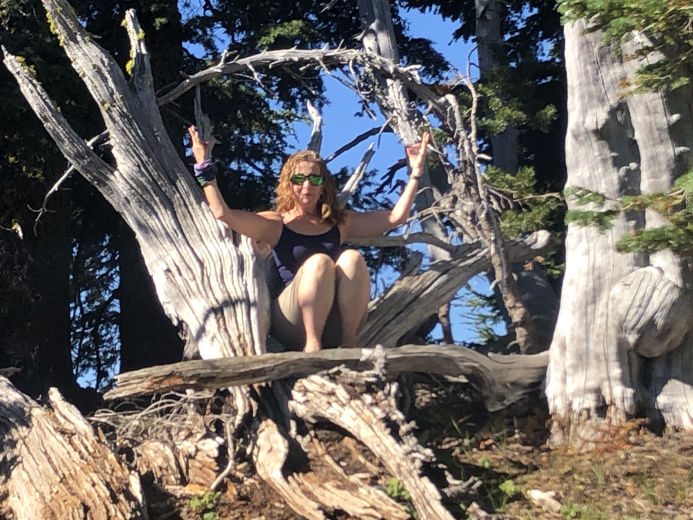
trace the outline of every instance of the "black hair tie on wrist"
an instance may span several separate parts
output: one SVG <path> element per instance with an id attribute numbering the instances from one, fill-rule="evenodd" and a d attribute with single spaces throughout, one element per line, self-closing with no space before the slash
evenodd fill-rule
<path id="1" fill-rule="evenodd" d="M 195 176 L 201 186 L 205 187 L 204 186 L 216 178 L 217 172 L 218 170 L 216 164 L 210 159 L 205 159 L 203 162 L 194 164 L 194 168 Z"/>

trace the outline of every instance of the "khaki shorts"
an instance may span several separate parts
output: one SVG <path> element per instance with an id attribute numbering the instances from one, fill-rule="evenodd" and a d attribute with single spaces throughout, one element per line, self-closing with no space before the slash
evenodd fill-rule
<path id="1" fill-rule="evenodd" d="M 298 287 L 303 271 L 303 266 L 297 272 L 294 278 L 271 303 L 271 321 L 270 334 L 288 350 L 302 350 L 305 343 L 305 330 L 301 310 L 298 304 Z M 341 321 L 338 306 L 334 303 L 328 316 L 322 336 L 321 341 L 323 348 L 338 347 L 341 342 Z"/>
<path id="2" fill-rule="evenodd" d="M 297 272 L 294 278 L 271 303 L 271 322 L 270 333 L 272 337 L 280 343 L 288 350 L 302 350 L 305 343 L 305 329 L 303 323 L 302 314 L 298 302 L 298 287 L 303 271 L 303 266 Z M 341 346 L 341 320 L 338 306 L 334 303 L 327 318 L 321 340 L 322 348 L 331 348 Z M 366 322 L 367 314 L 365 312 L 358 329 L 360 330 Z"/>

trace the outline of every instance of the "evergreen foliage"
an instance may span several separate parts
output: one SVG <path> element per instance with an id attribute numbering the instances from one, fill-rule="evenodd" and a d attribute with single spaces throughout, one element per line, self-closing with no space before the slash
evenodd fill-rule
<path id="1" fill-rule="evenodd" d="M 617 51 L 625 41 L 631 41 L 635 35 L 641 33 L 647 36 L 648 41 L 638 40 L 637 56 L 645 57 L 654 52 L 661 53 L 662 59 L 653 60 L 640 67 L 633 86 L 636 90 L 643 89 L 676 88 L 689 82 L 693 71 L 693 6 L 690 2 L 679 0 L 559 0 L 559 8 L 566 22 L 582 18 L 588 19 L 592 25 L 591 29 L 602 31 L 606 41 L 615 44 Z"/>
<path id="2" fill-rule="evenodd" d="M 565 183 L 564 130 L 567 121 L 563 61 L 563 33 L 555 0 L 542 0 L 520 1 L 514 0 L 510 2 L 497 2 L 494 7 L 499 11 L 502 44 L 492 52 L 496 68 L 485 73 L 485 78 L 476 84 L 480 97 L 479 114 L 484 114 L 478 123 L 484 135 L 483 152 L 489 154 L 488 137 L 503 132 L 509 125 L 520 129 L 518 165 L 533 167 L 537 181 L 536 189 L 538 193 L 560 191 Z M 474 40 L 476 33 L 476 15 L 474 2 L 458 2 L 450 0 L 405 0 L 401 3 L 406 7 L 432 11 L 460 23 L 459 27 L 452 35 L 452 39 Z M 460 92 L 460 104 L 467 106 L 464 92 Z"/>
<path id="3" fill-rule="evenodd" d="M 563 198 L 559 193 L 537 193 L 535 176 L 533 168 L 526 166 L 521 168 L 514 174 L 510 174 L 490 165 L 485 172 L 485 179 L 490 185 L 500 189 L 511 196 L 516 205 L 502 212 L 501 217 L 501 229 L 507 237 L 518 238 L 525 236 L 529 233 L 543 229 L 552 229 L 556 230 L 561 228 L 565 205 Z"/>
<path id="4" fill-rule="evenodd" d="M 693 258 L 693 211 L 691 207 L 693 203 L 693 170 L 677 180 L 672 190 L 668 193 L 654 193 L 632 196 L 625 196 L 617 200 L 609 199 L 603 195 L 583 188 L 572 188 L 565 193 L 566 197 L 572 199 L 577 206 L 592 205 L 597 209 L 588 210 L 569 210 L 565 221 L 579 225 L 594 225 L 602 229 L 609 229 L 615 217 L 626 212 L 640 212 L 651 210 L 662 216 L 668 222 L 664 226 L 648 229 L 638 229 L 624 235 L 617 244 L 617 249 L 622 252 L 643 252 L 650 254 L 669 248 L 674 252 L 688 258 Z"/>

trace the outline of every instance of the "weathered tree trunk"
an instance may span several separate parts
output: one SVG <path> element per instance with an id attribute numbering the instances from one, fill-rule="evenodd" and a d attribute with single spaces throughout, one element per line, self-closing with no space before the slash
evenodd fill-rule
<path id="1" fill-rule="evenodd" d="M 397 391 L 395 384 L 382 384 L 378 373 L 371 380 L 352 376 L 352 372 L 337 370 L 336 377 L 328 378 L 316 375 L 302 379 L 294 386 L 289 407 L 297 416 L 311 423 L 327 420 L 346 430 L 367 447 L 405 487 L 412 497 L 412 502 L 421 519 L 453 520 L 449 511 L 442 505 L 440 492 L 422 471 L 424 462 L 433 462 L 433 453 L 421 447 L 413 434 L 414 424 L 409 424 L 397 407 L 396 401 Z M 394 436 L 399 442 L 390 442 Z"/>
<path id="2" fill-rule="evenodd" d="M 618 423 L 643 412 L 674 427 L 693 427 L 693 407 L 686 397 L 691 391 L 693 368 L 691 324 L 690 273 L 668 250 L 654 255 L 616 253 L 615 244 L 626 231 L 661 225 L 662 218 L 649 211 L 643 214 L 631 212 L 616 217 L 610 230 L 569 225 L 566 241 L 566 267 L 561 308 L 551 349 L 546 391 L 554 421 L 552 442 L 559 444 L 571 438 L 586 443 L 606 433 L 604 424 Z M 566 143 L 568 187 L 583 187 L 613 199 L 626 195 L 668 190 L 675 178 L 693 165 L 693 116 L 690 88 L 625 96 L 621 89 L 640 62 L 627 57 L 628 47 L 619 55 L 601 42 L 601 34 L 587 32 L 584 20 L 565 26 L 569 121 Z M 569 208 L 581 210 L 603 208 L 578 207 L 569 199 Z"/>
<path id="3" fill-rule="evenodd" d="M 147 518 L 138 476 L 129 472 L 117 459 L 108 446 L 95 435 L 90 426 L 73 406 L 63 400 L 57 390 L 51 389 L 48 393 L 49 409 L 40 406 L 14 388 L 6 378 L 0 376 L 0 443 L 2 450 L 0 457 L 0 517 L 19 520 L 110 519 L 129 520 Z"/>
<path id="4" fill-rule="evenodd" d="M 516 402 L 542 382 L 547 360 L 546 353 L 534 355 L 484 355 L 467 348 L 451 345 L 406 345 L 397 348 L 381 349 L 331 349 L 307 355 L 296 352 L 288 352 L 236 358 L 188 361 L 123 373 L 116 376 L 117 386 L 105 394 L 105 399 L 118 399 L 140 395 L 178 391 L 186 389 L 215 389 L 231 386 L 262 383 L 297 377 L 304 377 L 341 366 L 354 370 L 371 370 L 375 359 L 384 362 L 383 377 L 394 379 L 401 374 L 419 372 L 448 376 L 458 381 L 469 381 L 479 393 L 481 399 L 489 411 L 497 411 Z"/>
<path id="5" fill-rule="evenodd" d="M 250 241 L 230 235 L 227 229 L 214 220 L 197 186 L 168 138 L 158 110 L 144 42 L 139 36 L 139 27 L 132 13 L 128 16 L 128 31 L 134 55 L 133 78 L 128 82 L 115 62 L 82 28 L 71 7 L 61 2 L 46 0 L 45 6 L 66 52 L 97 103 L 109 133 L 116 169 L 112 168 L 95 155 L 62 117 L 48 96 L 15 58 L 5 53 L 5 63 L 19 81 L 21 89 L 65 155 L 89 181 L 99 189 L 135 232 L 146 264 L 166 313 L 174 323 L 182 323 L 189 337 L 188 356 L 199 352 L 204 358 L 263 352 L 266 333 L 268 296 Z"/>
<path id="6" fill-rule="evenodd" d="M 175 327 L 164 313 L 142 256 L 139 244 L 131 230 L 121 220 L 119 230 L 119 286 L 121 350 L 120 361 L 121 371 L 181 360 L 183 346 Z M 183 33 L 180 13 L 176 0 L 156 1 L 147 8 L 132 5 L 138 9 L 138 18 L 146 35 L 148 51 L 152 59 L 151 67 L 155 92 L 179 81 L 183 63 Z M 178 115 L 168 111 L 161 114 L 173 145 L 180 157 L 184 155 L 184 128 L 177 119 Z M 121 60 L 130 55 L 126 42 L 122 42 Z M 167 23 L 160 23 L 163 18 Z"/>

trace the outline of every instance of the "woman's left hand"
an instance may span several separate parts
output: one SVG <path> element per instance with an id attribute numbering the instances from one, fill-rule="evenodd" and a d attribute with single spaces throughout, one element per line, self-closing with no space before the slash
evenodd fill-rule
<path id="1" fill-rule="evenodd" d="M 429 141 L 430 135 L 428 131 L 425 131 L 422 136 L 421 142 L 406 148 L 406 152 L 411 170 L 410 175 L 420 175 L 422 170 L 427 151 L 427 146 Z"/>

